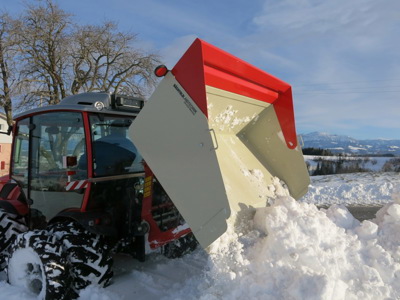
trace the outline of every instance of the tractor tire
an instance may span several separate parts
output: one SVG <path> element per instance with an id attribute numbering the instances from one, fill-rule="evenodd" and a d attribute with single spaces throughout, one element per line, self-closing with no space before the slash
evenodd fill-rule
<path id="1" fill-rule="evenodd" d="M 162 252 L 165 257 L 172 259 L 179 258 L 189 253 L 194 251 L 197 247 L 198 246 L 198 242 L 192 233 L 190 233 L 174 241 L 169 243 L 164 246 Z"/>
<path id="2" fill-rule="evenodd" d="M 22 233 L 28 230 L 28 228 L 22 218 L 16 215 L 8 213 L 3 210 L 0 210 L 0 271 L 4 270 L 6 257 L 8 252 L 7 251 L 9 247 L 13 242 L 18 234 Z"/>
<path id="3" fill-rule="evenodd" d="M 50 225 L 49 229 L 52 234 L 57 237 L 62 244 L 66 255 L 69 267 L 70 275 L 72 279 L 72 287 L 76 294 L 81 290 L 92 284 L 98 285 L 104 287 L 110 284 L 113 274 L 112 269 L 113 261 L 111 247 L 105 242 L 105 237 L 90 232 L 86 230 L 81 226 L 75 222 L 57 223 Z"/>
<path id="4" fill-rule="evenodd" d="M 10 285 L 27 289 L 41 300 L 68 299 L 70 285 L 69 278 L 69 273 L 66 267 L 66 259 L 61 246 L 55 238 L 49 235 L 45 230 L 40 231 L 31 231 L 18 235 L 9 249 L 9 254 L 6 260 L 7 264 L 6 271 Z"/>

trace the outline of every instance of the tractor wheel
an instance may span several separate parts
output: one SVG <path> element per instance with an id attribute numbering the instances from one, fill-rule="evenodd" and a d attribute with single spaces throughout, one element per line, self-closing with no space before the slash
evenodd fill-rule
<path id="1" fill-rule="evenodd" d="M 14 242 L 9 249 L 9 255 L 7 258 L 7 266 L 6 270 L 8 278 L 8 281 L 11 285 L 24 288 L 28 290 L 40 300 L 63 299 L 68 299 L 69 283 L 69 273 L 66 268 L 66 260 L 61 246 L 54 237 L 48 235 L 47 231 L 30 231 L 17 236 Z"/>
<path id="2" fill-rule="evenodd" d="M 112 268 L 113 260 L 110 246 L 105 242 L 105 237 L 89 232 L 75 222 L 68 222 L 64 223 L 57 223 L 50 225 L 50 231 L 62 242 L 67 258 L 71 277 L 73 281 L 72 286 L 77 295 L 80 290 L 91 284 L 95 284 L 104 287 L 108 285 L 113 275 Z"/>
<path id="3" fill-rule="evenodd" d="M 0 272 L 5 268 L 5 261 L 7 253 L 8 248 L 12 243 L 17 235 L 28 230 L 23 218 L 16 215 L 8 213 L 3 210 L 0 210 Z"/>
<path id="4" fill-rule="evenodd" d="M 163 254 L 168 258 L 172 259 L 179 258 L 193 251 L 197 248 L 198 244 L 198 242 L 192 233 L 190 233 L 174 241 L 169 243 L 163 247 Z"/>

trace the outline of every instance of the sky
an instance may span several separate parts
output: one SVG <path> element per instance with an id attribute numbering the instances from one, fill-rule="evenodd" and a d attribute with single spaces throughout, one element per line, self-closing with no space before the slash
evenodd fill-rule
<path id="1" fill-rule="evenodd" d="M 293 90 L 297 133 L 306 133 L 317 131 L 350 136 L 359 139 L 381 138 L 388 139 L 400 139 L 400 37 L 400 0 L 377 1 L 373 0 L 253 0 L 249 1 L 231 0 L 207 0 L 199 1 L 177 0 L 148 0 L 144 1 L 132 0 L 54 0 L 62 9 L 74 15 L 74 21 L 81 24 L 99 24 L 106 19 L 117 22 L 120 30 L 137 33 L 137 47 L 158 53 L 167 66 L 171 68 L 196 37 L 200 38 L 258 67 L 290 84 Z M 34 3 L 34 0 L 0 0 L 0 10 L 16 15 L 22 12 L 26 3 Z"/>

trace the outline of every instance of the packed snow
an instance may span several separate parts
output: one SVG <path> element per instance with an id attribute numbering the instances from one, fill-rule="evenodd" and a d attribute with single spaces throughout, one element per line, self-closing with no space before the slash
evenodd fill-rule
<path id="1" fill-rule="evenodd" d="M 400 173 L 363 173 L 312 177 L 310 192 L 299 201 L 293 200 L 282 186 L 275 187 L 276 195 L 270 206 L 252 210 L 240 215 L 234 224 L 229 226 L 229 230 L 206 251 L 200 249 L 180 259 L 169 260 L 157 253 L 151 254 L 144 264 L 122 255 L 115 256 L 115 276 L 112 284 L 104 289 L 91 285 L 80 293 L 80 300 L 165 299 L 201 299 L 205 300 L 228 299 L 260 299 L 277 300 L 314 299 L 319 300 L 400 299 L 400 189 Z M 375 219 L 358 222 L 343 205 L 355 200 L 360 203 L 384 205 Z M 36 299 L 21 289 L 8 285 L 4 273 L 0 275 L 0 298 L 9 300 L 22 299 L 31 300 Z M 327 209 L 318 209 L 314 203 L 320 204 L 324 202 L 332 205 Z"/>

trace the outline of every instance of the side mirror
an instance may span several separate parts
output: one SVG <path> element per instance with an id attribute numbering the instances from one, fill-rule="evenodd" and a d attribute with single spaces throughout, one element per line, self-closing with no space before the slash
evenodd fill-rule
<path id="1" fill-rule="evenodd" d="M 11 126 L 10 124 L 7 130 L 7 132 L 0 132 L 0 134 L 2 134 L 11 135 L 13 128 L 12 124 Z"/>
<path id="2" fill-rule="evenodd" d="M 63 166 L 64 168 L 68 168 L 77 166 L 78 163 L 77 158 L 76 156 L 63 156 Z"/>

